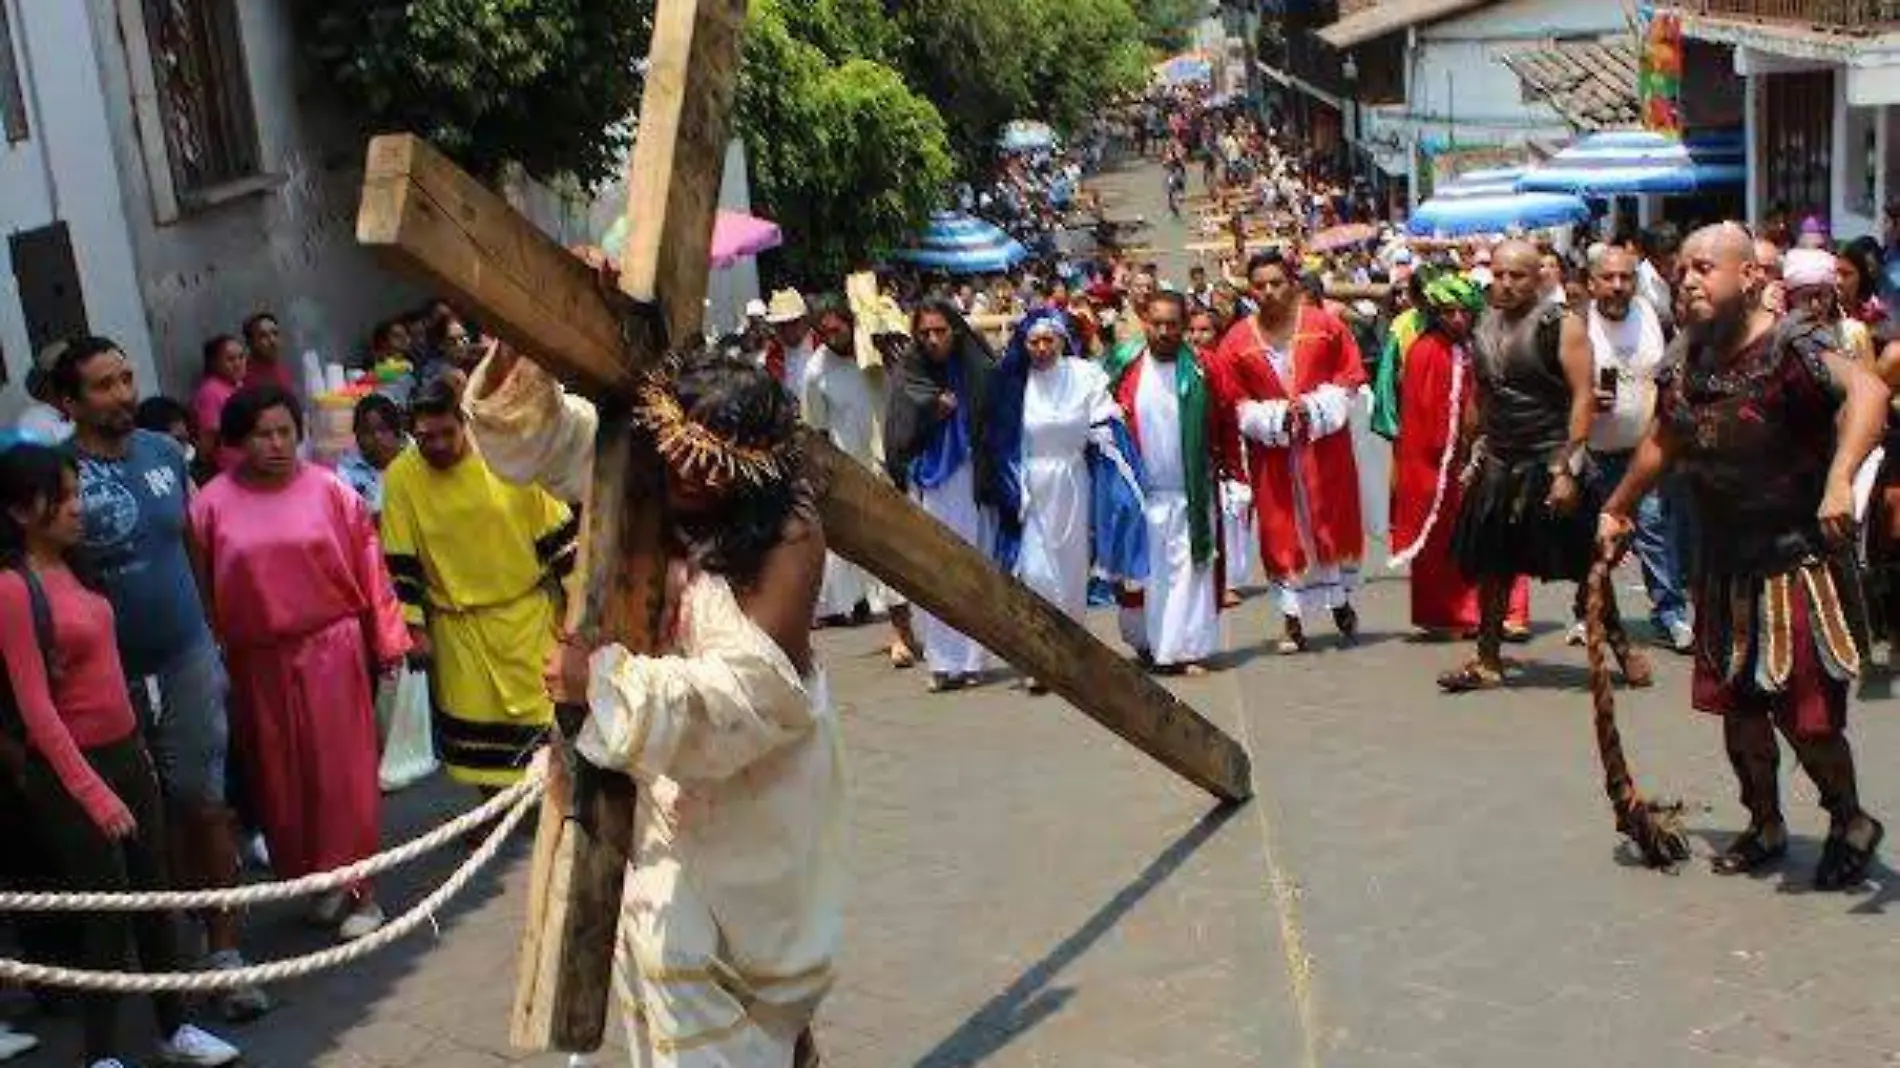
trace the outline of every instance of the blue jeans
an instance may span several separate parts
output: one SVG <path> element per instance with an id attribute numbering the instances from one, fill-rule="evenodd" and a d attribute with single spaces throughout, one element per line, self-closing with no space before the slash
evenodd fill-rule
<path id="1" fill-rule="evenodd" d="M 1641 500 L 1636 514 L 1633 547 L 1641 567 L 1650 602 L 1652 623 L 1665 633 L 1673 623 L 1688 622 L 1688 608 L 1684 588 L 1684 567 L 1689 520 L 1687 501 L 1676 479 L 1666 477 L 1664 483 Z M 1593 453 L 1598 500 L 1606 499 L 1624 477 L 1634 453 Z"/>

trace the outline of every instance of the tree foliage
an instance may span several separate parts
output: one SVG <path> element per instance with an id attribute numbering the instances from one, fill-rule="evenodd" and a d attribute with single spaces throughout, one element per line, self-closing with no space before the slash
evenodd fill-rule
<path id="1" fill-rule="evenodd" d="M 571 175 L 589 183 L 608 178 L 630 135 L 626 120 L 637 105 L 642 84 L 635 62 L 648 51 L 652 3 L 590 0 L 325 0 L 303 4 L 305 37 L 313 57 L 352 108 L 376 129 L 417 131 L 475 173 L 493 178 L 510 161 L 539 177 Z"/>
<path id="2" fill-rule="evenodd" d="M 812 25 L 786 13 L 803 0 L 754 0 L 750 10 L 737 105 L 738 125 L 747 146 L 754 197 L 785 232 L 786 241 L 774 264 L 788 281 L 835 288 L 842 275 L 901 244 L 920 227 L 941 197 L 953 173 L 943 120 L 933 105 L 911 92 L 897 71 L 870 59 L 845 54 L 835 55 L 794 34 L 793 25 Z"/>
<path id="3" fill-rule="evenodd" d="M 1144 40 L 1152 47 L 1168 54 L 1176 53 L 1186 48 L 1192 40 L 1194 27 L 1206 16 L 1213 5 L 1207 0 L 1132 0 L 1134 10 L 1144 28 Z"/>

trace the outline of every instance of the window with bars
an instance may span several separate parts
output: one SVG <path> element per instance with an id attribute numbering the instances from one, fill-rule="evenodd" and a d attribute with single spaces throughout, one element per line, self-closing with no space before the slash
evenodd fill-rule
<path id="1" fill-rule="evenodd" d="M 235 0 L 142 0 L 144 16 L 169 165 L 177 195 L 183 199 L 260 173 L 257 134 Z"/>

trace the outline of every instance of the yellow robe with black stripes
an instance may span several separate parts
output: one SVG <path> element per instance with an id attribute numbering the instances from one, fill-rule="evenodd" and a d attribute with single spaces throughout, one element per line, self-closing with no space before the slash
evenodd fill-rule
<path id="1" fill-rule="evenodd" d="M 513 484 L 498 478 L 475 450 L 448 471 L 434 469 L 412 447 L 393 461 L 386 472 L 381 534 L 389 568 L 408 623 L 427 626 L 434 656 L 431 672 L 432 723 L 438 755 L 456 781 L 482 786 L 505 786 L 518 780 L 551 721 L 552 707 L 541 673 L 555 633 L 554 587 L 574 569 L 579 518 L 564 504 L 540 488 Z"/>

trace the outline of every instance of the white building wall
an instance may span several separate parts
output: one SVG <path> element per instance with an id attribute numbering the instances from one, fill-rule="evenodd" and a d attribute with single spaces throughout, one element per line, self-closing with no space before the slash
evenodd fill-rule
<path id="1" fill-rule="evenodd" d="M 366 140 L 325 103 L 326 91 L 297 81 L 303 68 L 296 53 L 289 0 L 247 0 L 237 3 L 263 168 L 274 180 L 258 191 L 164 221 L 168 166 L 149 127 L 155 104 L 138 65 L 151 63 L 141 35 L 125 31 L 143 26 L 140 0 L 86 0 L 93 40 L 111 43 L 98 54 L 97 78 L 104 87 L 110 125 L 96 139 L 112 146 L 120 176 L 159 386 L 176 397 L 188 394 L 200 375 L 202 341 L 217 333 L 236 332 L 246 315 L 264 308 L 278 314 L 291 354 L 313 348 L 331 361 L 361 352 L 374 321 L 420 302 L 424 294 L 355 245 L 354 226 Z M 142 148 L 142 135 L 156 147 Z"/>
<path id="2" fill-rule="evenodd" d="M 150 347 L 127 230 L 121 186 L 111 150 L 107 103 L 96 72 L 96 54 L 85 8 L 80 4 L 17 0 L 0 0 L 5 5 L 28 115 L 28 138 L 17 144 L 0 143 L 0 237 L 64 220 L 68 225 L 90 330 L 123 343 L 141 375 L 151 376 Z M 0 241 L 0 352 L 4 352 L 8 383 L 0 393 L 0 421 L 10 421 L 27 401 L 22 387 L 33 356 L 6 243 Z"/>

